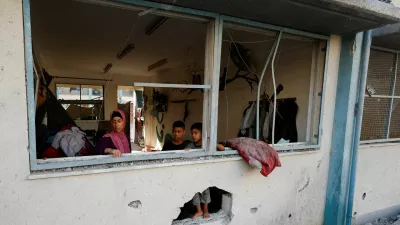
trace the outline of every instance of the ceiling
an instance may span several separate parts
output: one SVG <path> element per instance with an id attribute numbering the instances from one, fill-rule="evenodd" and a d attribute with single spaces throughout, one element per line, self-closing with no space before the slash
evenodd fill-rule
<path id="1" fill-rule="evenodd" d="M 185 7 L 214 12 L 237 17 L 295 29 L 315 33 L 327 35 L 334 34 L 341 35 L 373 28 L 379 27 L 383 25 L 398 22 L 400 17 L 400 9 L 392 5 L 375 0 L 363 1 L 337 0 L 153 0 L 153 1 Z M 372 5 L 372 9 L 367 7 Z"/>
<path id="2" fill-rule="evenodd" d="M 31 6 L 32 32 L 33 46 L 42 66 L 54 76 L 64 76 L 92 78 L 104 77 L 103 70 L 108 63 L 113 63 L 112 69 L 106 74 L 149 76 L 166 73 L 174 69 L 184 70 L 189 63 L 196 62 L 203 68 L 205 55 L 205 47 L 206 25 L 202 23 L 170 18 L 148 37 L 145 33 L 146 28 L 161 17 L 149 14 L 142 16 L 138 16 L 138 12 L 120 8 L 85 3 L 69 0 L 32 0 Z M 229 29 L 229 33 L 235 41 L 247 43 L 242 44 L 251 51 L 253 59 L 261 65 L 267 56 L 276 34 L 275 32 L 252 32 Z M 286 50 L 303 46 L 310 46 L 311 39 L 296 37 L 285 34 L 280 46 Z M 119 61 L 116 56 L 126 44 L 135 44 L 135 49 Z M 227 53 L 230 39 L 228 29 L 224 29 L 223 40 L 224 38 L 223 52 Z M 165 58 L 168 59 L 168 63 L 156 69 L 149 71 L 147 67 Z"/>
<path id="3" fill-rule="evenodd" d="M 400 51 L 400 23 L 398 24 L 388 25 L 384 27 L 383 27 L 373 30 L 372 34 L 373 38 L 372 41 L 372 45 L 385 48 L 396 50 Z"/>
<path id="4" fill-rule="evenodd" d="M 139 17 L 137 12 L 123 9 L 84 3 L 68 0 L 31 0 L 32 37 L 34 49 L 40 60 L 43 68 L 47 69 L 52 75 L 57 76 L 60 71 L 71 76 L 75 74 L 101 75 L 105 66 L 109 63 L 114 64 L 109 73 L 113 74 L 147 76 L 157 74 L 162 70 L 179 67 L 191 60 L 202 64 L 204 60 L 206 24 L 169 18 L 162 26 L 149 36 L 145 34 L 146 28 L 156 20 L 158 16 L 148 14 L 144 16 Z M 119 61 L 116 56 L 126 44 L 135 44 L 135 49 Z M 169 59 L 167 64 L 155 70 L 148 71 L 148 66 L 164 58 Z M 131 36 L 127 38 L 132 29 Z"/>

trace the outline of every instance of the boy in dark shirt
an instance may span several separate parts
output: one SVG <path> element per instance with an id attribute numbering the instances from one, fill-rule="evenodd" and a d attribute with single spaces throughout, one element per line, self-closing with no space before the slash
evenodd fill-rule
<path id="1" fill-rule="evenodd" d="M 168 141 L 164 143 L 164 145 L 162 149 L 163 151 L 174 150 L 183 150 L 186 148 L 187 144 L 188 143 L 183 140 L 183 136 L 185 135 L 185 126 L 184 122 L 180 121 L 177 121 L 173 123 L 172 133 L 173 139 L 172 141 Z"/>

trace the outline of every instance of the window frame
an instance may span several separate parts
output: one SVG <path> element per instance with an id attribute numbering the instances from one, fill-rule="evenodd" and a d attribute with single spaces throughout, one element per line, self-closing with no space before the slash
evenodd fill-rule
<path id="1" fill-rule="evenodd" d="M 72 101 L 71 100 L 59 99 L 58 93 L 57 90 L 57 85 L 64 85 L 79 86 L 80 90 L 80 100 L 72 100 L 73 101 L 80 101 L 91 102 L 93 101 L 93 103 L 89 103 L 92 104 L 97 104 L 99 103 L 94 103 L 97 101 L 102 102 L 102 106 L 103 105 L 101 110 L 104 118 L 102 119 L 99 118 L 98 120 L 104 120 L 105 118 L 105 90 L 104 85 L 100 84 L 86 84 L 82 83 L 76 84 L 61 82 L 63 83 L 55 83 L 56 97 L 57 100 L 62 104 L 72 104 L 68 102 Z M 82 99 L 82 86 L 98 86 L 102 88 L 102 94 L 103 92 L 102 100 L 87 100 Z"/>
<path id="2" fill-rule="evenodd" d="M 228 22 L 269 30 L 315 38 L 327 41 L 327 48 L 325 54 L 325 61 L 322 78 L 322 91 L 325 92 L 327 66 L 329 51 L 330 36 L 326 36 L 267 24 L 233 17 L 205 11 L 159 3 L 140 0 L 109 0 L 105 1 L 87 0 L 87 2 L 92 2 L 112 6 L 129 8 L 145 12 L 152 11 L 151 13 L 164 16 L 179 18 L 196 19 L 200 17 L 205 21 L 209 22 L 207 27 L 205 63 L 205 72 L 204 85 L 191 85 L 191 88 L 202 88 L 209 91 L 204 91 L 203 118 L 203 126 L 206 127 L 206 132 L 203 132 L 203 149 L 198 149 L 186 151 L 173 151 L 137 154 L 139 153 L 126 154 L 121 158 L 114 158 L 110 155 L 100 156 L 87 156 L 81 157 L 49 159 L 45 160 L 36 158 L 35 108 L 35 103 L 34 74 L 33 69 L 34 65 L 31 32 L 30 5 L 30 0 L 23 0 L 23 11 L 25 46 L 25 59 L 27 86 L 28 122 L 30 164 L 31 171 L 36 171 L 71 167 L 97 165 L 103 164 L 162 159 L 183 158 L 189 158 L 213 155 L 224 155 L 239 154 L 234 150 L 228 150 L 221 152 L 216 152 L 217 134 L 219 86 L 223 23 Z M 320 113 L 318 127 L 318 142 L 315 146 L 308 143 L 291 143 L 283 145 L 274 145 L 276 151 L 315 149 L 319 148 L 321 142 L 323 109 L 325 95 L 321 93 L 310 92 L 310 98 L 314 99 L 312 105 L 315 101 L 315 95 L 318 94 L 321 98 Z M 178 84 L 181 87 L 188 88 L 190 86 Z M 178 85 L 163 84 L 171 87 Z"/>
<path id="3" fill-rule="evenodd" d="M 399 68 L 399 63 L 400 51 L 376 46 L 371 46 L 371 50 L 375 50 L 394 54 L 396 60 L 395 67 L 394 75 L 393 79 L 392 90 L 390 95 L 370 95 L 372 96 L 365 95 L 364 100 L 367 98 L 381 98 L 390 99 L 389 115 L 388 116 L 387 121 L 388 119 L 388 124 L 386 128 L 386 132 L 385 134 L 386 138 L 382 139 L 360 140 L 360 144 L 364 145 L 367 144 L 376 144 L 385 143 L 396 142 L 400 142 L 400 138 L 390 138 L 390 130 L 391 118 L 393 111 L 393 105 L 394 99 L 400 99 L 400 96 L 395 96 L 397 75 Z M 368 81 L 368 76 L 367 79 Z"/>

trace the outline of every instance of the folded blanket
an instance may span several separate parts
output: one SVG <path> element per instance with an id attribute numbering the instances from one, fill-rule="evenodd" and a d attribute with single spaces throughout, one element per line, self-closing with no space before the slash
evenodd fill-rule
<path id="1" fill-rule="evenodd" d="M 225 141 L 225 146 L 229 147 L 238 151 L 241 156 L 246 162 L 255 167 L 260 168 L 260 172 L 263 176 L 267 176 L 273 171 L 275 167 L 280 167 L 281 165 L 278 154 L 275 149 L 266 143 L 258 140 L 244 137 L 238 137 Z"/>

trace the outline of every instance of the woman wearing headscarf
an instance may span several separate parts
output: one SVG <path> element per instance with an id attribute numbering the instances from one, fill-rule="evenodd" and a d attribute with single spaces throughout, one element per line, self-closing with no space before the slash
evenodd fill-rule
<path id="1" fill-rule="evenodd" d="M 110 119 L 112 128 L 112 132 L 109 133 L 103 136 L 97 144 L 96 149 L 97 152 L 102 155 L 107 154 L 111 154 L 115 157 L 121 157 L 122 154 L 131 153 L 130 144 L 126 135 L 124 131 L 125 131 L 126 116 L 122 110 L 116 110 L 112 112 Z"/>

